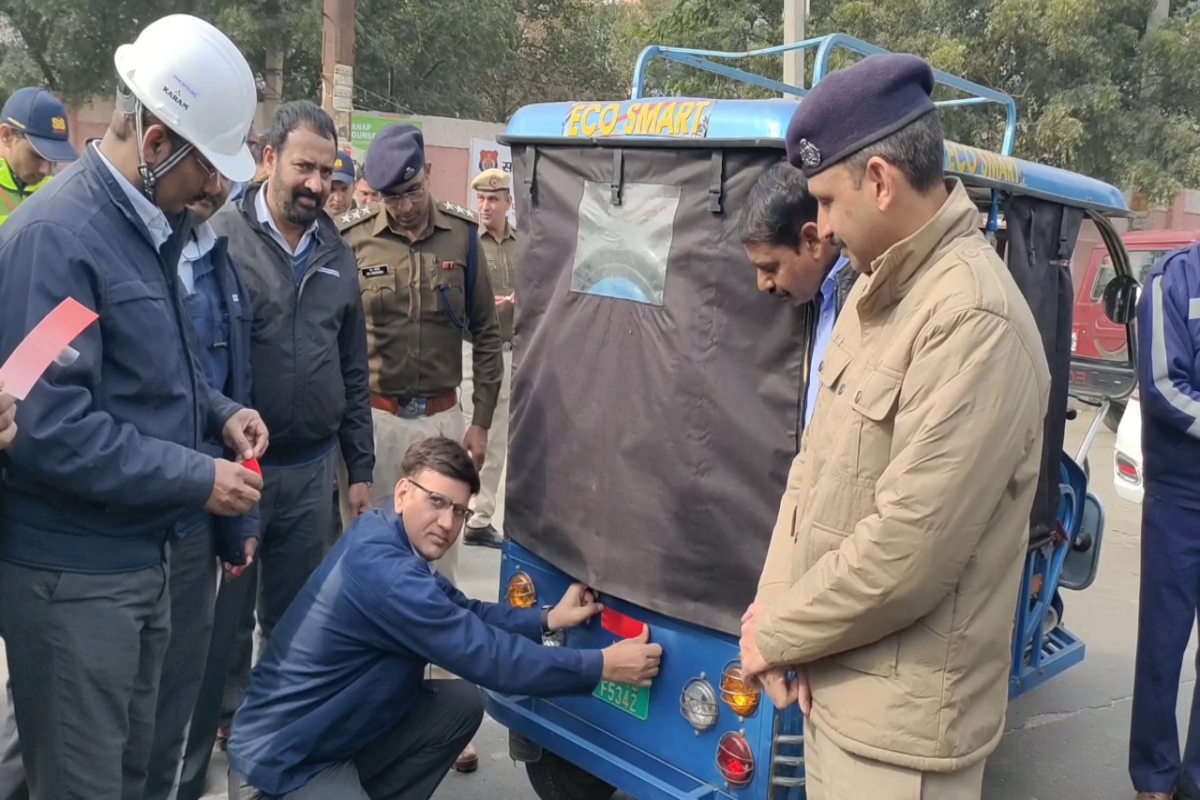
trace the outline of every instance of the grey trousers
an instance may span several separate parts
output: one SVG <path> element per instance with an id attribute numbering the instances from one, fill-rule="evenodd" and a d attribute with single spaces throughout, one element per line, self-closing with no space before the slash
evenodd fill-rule
<path id="1" fill-rule="evenodd" d="M 172 540 L 169 584 L 171 631 L 162 670 L 155 721 L 154 734 L 145 792 L 145 800 L 168 800 L 175 784 L 186 735 L 200 689 L 212 631 L 217 581 L 216 549 L 212 521 L 210 517 L 201 525 L 184 532 L 183 536 Z"/>
<path id="2" fill-rule="evenodd" d="M 141 800 L 145 786 L 161 670 L 169 636 L 168 578 L 166 563 L 131 573 L 95 575 L 34 569 L 0 562 L 0 627 L 3 631 L 30 796 L 38 800 Z"/>
<path id="3" fill-rule="evenodd" d="M 397 726 L 369 745 L 351 761 L 339 764 L 324 772 L 300 789 L 283 796 L 282 800 L 428 800 L 451 769 L 455 761 L 480 727 L 484 712 L 484 695 L 477 686 L 460 680 L 429 682 L 434 693 L 423 693 L 410 714 Z"/>
<path id="4" fill-rule="evenodd" d="M 260 509 L 262 535 L 256 557 L 257 570 L 255 587 L 249 590 L 257 602 L 249 608 L 242 607 L 223 705 L 222 725 L 228 725 L 245 695 L 252 664 L 255 611 L 261 635 L 260 650 L 265 647 L 273 629 L 311 574 L 322 562 L 335 523 L 331 495 L 335 480 L 336 451 L 332 451 L 314 463 L 293 467 L 264 467 L 264 484 Z"/>
<path id="5" fill-rule="evenodd" d="M 5 707 L 3 722 L 0 730 L 0 800 L 28 800 L 29 795 L 26 783 L 13 701 L 11 679 L 6 684 L 7 703 Z"/>

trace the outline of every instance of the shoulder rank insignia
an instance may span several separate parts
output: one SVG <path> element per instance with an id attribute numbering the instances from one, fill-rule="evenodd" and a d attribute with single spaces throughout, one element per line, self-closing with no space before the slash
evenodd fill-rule
<path id="1" fill-rule="evenodd" d="M 472 211 L 457 204 L 448 202 L 439 202 L 438 206 L 441 211 L 455 217 L 477 224 L 478 220 L 477 215 Z"/>
<path id="2" fill-rule="evenodd" d="M 378 212 L 380 207 L 379 204 L 372 204 L 362 208 L 356 208 L 334 218 L 340 233 L 352 227 L 365 220 L 374 218 Z"/>

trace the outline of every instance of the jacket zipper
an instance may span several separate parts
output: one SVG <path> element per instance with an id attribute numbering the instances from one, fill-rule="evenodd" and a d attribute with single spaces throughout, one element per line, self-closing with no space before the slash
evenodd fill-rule
<path id="1" fill-rule="evenodd" d="M 293 353 L 296 361 L 297 374 L 293 387 L 293 426 L 296 422 L 301 404 L 301 387 L 307 382 L 308 374 L 303 375 L 306 380 L 302 381 L 299 373 L 302 361 L 299 351 L 298 334 L 298 319 L 300 312 L 300 304 L 304 288 L 318 267 L 329 261 L 336 248 L 327 248 L 323 251 L 315 249 L 320 243 L 319 238 L 314 244 L 314 252 L 305 272 L 295 290 L 292 320 Z M 288 261 L 290 261 L 292 256 L 288 255 Z"/>

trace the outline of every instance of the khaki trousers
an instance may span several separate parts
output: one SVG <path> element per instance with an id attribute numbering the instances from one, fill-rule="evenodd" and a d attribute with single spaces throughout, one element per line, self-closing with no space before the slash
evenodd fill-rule
<path id="1" fill-rule="evenodd" d="M 511 389 L 512 351 L 506 348 L 503 353 L 503 369 L 501 386 L 492 424 L 489 430 L 487 452 L 484 466 L 480 472 L 481 486 L 480 492 L 473 498 L 471 506 L 474 513 L 466 524 L 471 528 L 482 529 L 492 524 L 502 490 L 506 467 Z M 460 399 L 465 425 L 470 426 L 473 413 L 473 348 L 471 343 L 464 341 L 462 367 L 463 380 Z"/>
<path id="2" fill-rule="evenodd" d="M 963 770 L 951 773 L 921 772 L 891 765 L 854 755 L 842 749 L 822 734 L 806 719 L 804 727 L 804 751 L 807 800 L 981 800 L 985 761 Z"/>
<path id="3" fill-rule="evenodd" d="M 461 442 L 466 434 L 462 413 L 458 406 L 431 416 L 409 419 L 372 408 L 375 454 L 376 458 L 371 491 L 371 504 L 373 508 L 394 509 L 394 489 L 401 478 L 401 463 L 408 448 L 418 441 L 440 435 Z M 461 535 L 443 557 L 432 566 L 457 587 L 457 568 L 461 543 Z M 339 451 L 337 477 L 341 518 L 343 530 L 347 529 L 350 523 L 347 496 L 347 472 Z"/>

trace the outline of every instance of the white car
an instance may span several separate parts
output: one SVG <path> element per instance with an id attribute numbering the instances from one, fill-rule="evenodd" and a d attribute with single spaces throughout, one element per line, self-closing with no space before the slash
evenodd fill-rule
<path id="1" fill-rule="evenodd" d="M 1144 491 L 1142 467 L 1141 428 L 1140 401 L 1137 389 L 1129 399 L 1117 430 L 1114 452 L 1114 484 L 1117 495 L 1123 499 L 1138 504 L 1142 503 Z"/>

